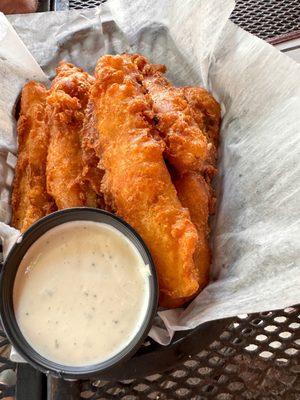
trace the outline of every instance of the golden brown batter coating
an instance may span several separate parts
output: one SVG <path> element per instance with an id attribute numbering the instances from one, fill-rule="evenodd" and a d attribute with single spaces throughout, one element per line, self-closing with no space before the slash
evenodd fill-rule
<path id="1" fill-rule="evenodd" d="M 45 172 L 49 138 L 49 134 L 45 120 L 45 110 L 47 91 L 45 87 L 41 84 L 31 81 L 26 84 L 22 90 L 20 115 L 17 126 L 18 138 L 18 156 L 13 186 L 12 201 L 12 225 L 23 232 L 33 223 L 44 216 L 55 210 L 55 205 L 53 199 L 47 194 Z"/>
<path id="2" fill-rule="evenodd" d="M 198 238 L 196 248 L 194 255 L 194 262 L 196 267 L 199 286 L 199 291 L 206 286 L 209 280 L 209 274 L 211 259 L 211 252 L 209 244 L 209 232 L 210 232 L 208 220 L 211 207 L 212 195 L 212 191 L 209 185 L 201 175 L 192 172 L 179 176 L 173 175 L 173 182 L 176 188 L 178 197 L 183 207 L 187 208 L 189 211 L 191 219 L 197 230 Z M 166 306 L 172 308 L 181 306 L 189 300 L 189 298 L 183 298 L 174 300 L 166 295 L 164 301 Z"/>
<path id="3" fill-rule="evenodd" d="M 198 291 L 197 272 L 193 260 L 197 239 L 197 232 L 190 220 L 188 212 L 181 206 L 162 156 L 163 147 L 154 137 L 154 129 L 145 116 L 149 112 L 150 106 L 139 83 L 140 75 L 133 63 L 120 56 L 104 56 L 98 62 L 96 69 L 96 83 L 92 92 L 92 98 L 94 102 L 99 138 L 95 148 L 105 171 L 103 182 L 103 190 L 106 201 L 110 203 L 115 211 L 136 229 L 145 241 L 150 250 L 158 272 L 161 293 L 165 294 L 174 299 L 192 295 Z"/>
<path id="4" fill-rule="evenodd" d="M 141 84 L 145 89 L 148 98 L 152 106 L 152 120 L 166 144 L 164 155 L 172 166 L 180 173 L 197 170 L 202 168 L 208 156 L 209 148 L 205 134 L 199 127 L 193 116 L 193 112 L 187 100 L 181 91 L 171 85 L 171 84 L 163 74 L 166 70 L 165 66 L 152 64 L 144 57 L 140 55 L 127 55 L 122 56 L 131 60 L 138 68 L 142 74 Z"/>
<path id="5" fill-rule="evenodd" d="M 82 173 L 82 181 L 87 182 L 96 194 L 97 196 L 97 206 L 102 209 L 106 209 L 109 210 L 109 208 L 105 203 L 101 187 L 102 180 L 104 173 L 103 169 L 101 169 L 99 157 L 96 154 L 94 146 L 98 139 L 98 133 L 96 125 L 96 121 L 94 111 L 94 107 L 92 101 L 89 101 L 88 106 L 87 104 L 82 130 L 80 131 L 80 135 L 82 151 L 83 168 Z"/>
<path id="6" fill-rule="evenodd" d="M 83 164 L 80 134 L 89 97 L 91 86 L 94 81 L 92 77 L 82 70 L 68 63 L 62 62 L 57 69 L 57 74 L 52 83 L 47 101 L 47 106 L 46 110 L 48 119 L 50 134 L 50 139 L 47 162 L 47 190 L 55 200 L 58 209 L 80 206 L 91 206 L 96 207 L 97 203 L 97 198 L 95 193 L 87 182 L 82 181 L 82 176 Z"/>
<path id="7" fill-rule="evenodd" d="M 189 103 L 192 113 L 194 119 L 203 133 L 205 134 L 208 144 L 209 150 L 205 165 L 201 171 L 207 181 L 210 182 L 217 173 L 216 165 L 217 163 L 221 115 L 221 110 L 219 104 L 208 91 L 200 87 L 184 87 L 178 89 Z"/>

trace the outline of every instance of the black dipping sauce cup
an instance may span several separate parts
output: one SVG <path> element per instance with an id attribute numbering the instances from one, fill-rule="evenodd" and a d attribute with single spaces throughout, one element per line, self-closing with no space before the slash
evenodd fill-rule
<path id="1" fill-rule="evenodd" d="M 153 319 L 156 313 L 158 297 L 158 284 L 154 265 L 150 254 L 146 246 L 141 238 L 132 227 L 121 219 L 110 213 L 102 210 L 91 208 L 73 208 L 56 212 L 45 217 L 33 224 L 17 241 L 10 251 L 3 266 L 1 274 L 0 291 L 0 305 L 2 325 L 11 343 L 19 354 L 23 358 L 34 367 L 44 373 L 54 376 L 66 379 L 86 379 L 98 376 L 115 368 L 122 365 L 123 362 L 133 356 L 143 342 L 151 327 Z M 149 265 L 150 272 L 149 277 L 149 296 L 147 309 L 145 312 L 144 319 L 134 338 L 119 353 L 104 361 L 91 365 L 76 367 L 61 365 L 49 360 L 42 356 L 32 347 L 27 342 L 19 328 L 14 314 L 13 297 L 13 291 L 15 278 L 21 261 L 31 245 L 44 234 L 51 229 L 61 224 L 72 221 L 90 221 L 104 223 L 109 225 L 115 228 L 123 234 L 134 244 L 141 256 L 145 264 Z"/>

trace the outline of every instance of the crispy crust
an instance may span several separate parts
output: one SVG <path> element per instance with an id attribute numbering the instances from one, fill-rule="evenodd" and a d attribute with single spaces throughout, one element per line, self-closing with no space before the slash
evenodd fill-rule
<path id="1" fill-rule="evenodd" d="M 197 238 L 197 232 L 190 220 L 188 212 L 181 206 L 162 156 L 163 148 L 153 137 L 153 128 L 145 116 L 149 110 L 150 106 L 139 83 L 140 74 L 136 67 L 130 60 L 126 60 L 120 56 L 104 56 L 99 61 L 96 68 L 96 83 L 92 92 L 92 99 L 94 103 L 99 135 L 99 139 L 95 149 L 105 170 L 102 188 L 106 202 L 110 202 L 112 208 L 138 231 L 148 246 L 150 250 L 157 268 L 161 293 L 166 294 L 174 299 L 180 297 L 193 295 L 198 289 L 197 275 L 193 259 Z"/>
<path id="2" fill-rule="evenodd" d="M 20 115 L 17 126 L 18 138 L 18 156 L 13 186 L 12 199 L 12 225 L 23 232 L 32 224 L 37 220 L 50 213 L 56 209 L 53 199 L 47 194 L 45 172 L 49 138 L 49 134 L 45 120 L 45 108 L 47 93 L 46 88 L 41 84 L 31 81 L 26 84 L 22 90 Z"/>
<path id="3" fill-rule="evenodd" d="M 57 69 L 57 74 L 52 83 L 47 101 L 47 106 L 46 111 L 49 123 L 50 139 L 47 162 L 47 189 L 54 199 L 57 205 L 58 209 L 80 206 L 97 206 L 97 196 L 88 183 L 82 180 L 82 173 L 83 165 L 80 134 L 84 118 L 85 110 L 88 102 L 90 89 L 93 82 L 93 78 L 79 68 L 75 67 L 71 64 L 62 62 Z"/>
<path id="4" fill-rule="evenodd" d="M 127 55 L 122 56 L 131 60 L 137 67 L 142 75 L 141 84 L 144 88 L 145 92 L 152 107 L 152 120 L 164 141 L 166 145 L 164 154 L 168 161 L 179 172 L 197 171 L 203 167 L 208 156 L 209 148 L 206 136 L 195 120 L 190 106 L 182 91 L 172 86 L 171 84 L 163 74 L 166 70 L 165 66 L 152 64 L 144 57 L 140 55 Z"/>
<path id="5" fill-rule="evenodd" d="M 95 145 L 98 139 L 98 134 L 96 125 L 96 121 L 94 111 L 94 107 L 92 101 L 89 102 L 86 108 L 85 116 L 82 128 L 80 132 L 80 136 L 82 151 L 83 168 L 82 173 L 82 181 L 87 182 L 96 194 L 97 196 L 97 206 L 100 208 L 110 210 L 108 206 L 105 202 L 101 187 L 104 171 L 100 165 L 100 160 L 95 151 Z"/>

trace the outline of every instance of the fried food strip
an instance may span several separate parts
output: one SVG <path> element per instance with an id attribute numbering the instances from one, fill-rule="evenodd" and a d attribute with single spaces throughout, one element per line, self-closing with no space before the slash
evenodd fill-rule
<path id="1" fill-rule="evenodd" d="M 164 65 L 156 65 L 152 64 L 144 57 L 140 55 L 127 55 L 123 55 L 123 57 L 131 60 L 138 68 L 143 76 L 141 83 L 146 91 L 150 102 L 152 103 L 153 114 L 151 118 L 166 144 L 165 155 L 170 164 L 178 171 L 182 173 L 201 169 L 207 159 L 210 147 L 207 142 L 206 136 L 195 120 L 190 106 L 182 92 L 173 86 L 163 75 L 166 69 Z"/>
<path id="2" fill-rule="evenodd" d="M 189 210 L 192 221 L 197 228 L 198 236 L 198 240 L 194 258 L 195 265 L 198 273 L 199 291 L 208 283 L 209 277 L 209 271 L 211 260 L 211 253 L 209 245 L 209 227 L 208 220 L 209 214 L 214 214 L 215 203 L 216 199 L 213 190 L 210 185 L 211 178 L 217 173 L 216 165 L 217 157 L 217 149 L 219 141 L 220 117 L 220 106 L 212 96 L 205 89 L 198 87 L 186 87 L 178 89 L 189 103 L 195 120 L 201 130 L 205 133 L 207 140 L 211 145 L 209 156 L 206 160 L 207 164 L 202 171 L 203 176 L 194 172 L 187 173 L 181 176 L 172 171 L 172 179 L 177 191 L 178 196 L 181 204 Z M 179 307 L 190 299 L 185 298 L 174 300 L 170 298 L 166 297 L 164 301 L 170 307 Z"/>
<path id="3" fill-rule="evenodd" d="M 39 219 L 55 210 L 55 204 L 52 198 L 47 194 L 46 187 L 46 179 L 45 175 L 49 136 L 45 121 L 45 108 L 47 92 L 46 88 L 41 84 L 31 81 L 26 84 L 22 90 L 20 115 L 17 126 L 18 138 L 18 156 L 13 186 L 12 199 L 12 225 L 22 232 Z"/>
<path id="4" fill-rule="evenodd" d="M 82 152 L 83 167 L 82 176 L 82 180 L 88 183 L 93 190 L 97 196 L 97 204 L 98 208 L 109 209 L 109 208 L 105 203 L 103 195 L 101 188 L 101 184 L 104 172 L 99 166 L 100 160 L 95 151 L 94 146 L 98 138 L 98 133 L 96 125 L 96 121 L 94 113 L 94 108 L 93 104 L 90 100 L 86 108 L 85 116 L 82 129 L 80 132 L 80 136 Z"/>
<path id="5" fill-rule="evenodd" d="M 220 118 L 220 106 L 206 90 L 199 87 L 186 87 L 184 88 L 178 88 L 188 101 L 192 110 L 194 117 L 198 124 L 200 129 L 206 134 L 208 142 L 212 144 L 211 150 L 205 168 L 201 171 L 203 176 L 194 172 L 186 173 L 181 176 L 172 171 L 172 179 L 174 184 L 181 204 L 189 210 L 192 221 L 197 228 L 198 238 L 194 259 L 198 274 L 199 291 L 208 283 L 211 258 L 211 253 L 209 245 L 209 228 L 208 219 L 209 215 L 214 213 L 216 199 L 213 190 L 210 185 L 210 181 L 217 172 L 216 166 L 217 156 L 217 149 L 219 140 Z M 179 307 L 191 299 L 183 298 L 174 300 L 165 295 L 164 303 L 170 308 Z"/>
<path id="6" fill-rule="evenodd" d="M 193 259 L 197 240 L 197 232 L 189 217 L 188 211 L 181 206 L 162 156 L 163 148 L 160 143 L 153 138 L 153 126 L 144 118 L 150 107 L 138 81 L 141 77 L 134 64 L 122 56 L 104 56 L 98 61 L 96 69 L 96 83 L 92 91 L 92 98 L 94 102 L 99 140 L 95 147 L 97 153 L 105 170 L 102 188 L 105 195 L 105 200 L 111 204 L 116 213 L 134 227 L 144 240 L 152 254 L 158 273 L 161 294 L 165 294 L 174 299 L 193 295 L 198 289 L 197 275 Z"/>
<path id="7" fill-rule="evenodd" d="M 194 260 L 197 271 L 197 274 L 199 286 L 199 291 L 205 286 L 206 286 L 209 280 L 209 272 L 211 260 L 211 253 L 209 243 L 209 233 L 210 231 L 208 221 L 209 214 L 211 210 L 212 191 L 210 187 L 202 176 L 195 173 L 187 173 L 180 177 L 173 178 L 173 182 L 177 191 L 178 197 L 183 207 L 185 207 L 189 210 L 191 219 L 197 230 L 198 238 L 195 254 L 194 252 Z M 185 303 L 188 299 L 180 299 L 175 303 L 170 299 L 166 297 L 165 302 L 171 307 L 177 307 Z"/>
<path id="8" fill-rule="evenodd" d="M 184 87 L 178 89 L 186 99 L 190 106 L 194 120 L 195 120 L 201 130 L 206 136 L 209 148 L 209 151 L 205 166 L 202 170 L 202 172 L 208 182 L 210 182 L 217 172 L 216 168 L 218 151 L 221 116 L 221 110 L 219 104 L 208 91 L 200 87 Z"/>
<path id="9" fill-rule="evenodd" d="M 74 66 L 68 63 L 62 62 L 57 69 L 57 75 L 53 81 L 47 101 L 47 106 L 46 110 L 49 123 L 50 139 L 47 162 L 47 189 L 54 199 L 57 205 L 58 209 L 80 206 L 91 206 L 96 207 L 97 203 L 96 194 L 92 189 L 88 183 L 82 180 L 82 175 L 83 165 L 80 134 L 89 97 L 90 90 L 94 79 L 81 69 Z"/>
<path id="10" fill-rule="evenodd" d="M 212 143 L 216 150 L 219 144 L 219 137 L 221 117 L 221 109 L 219 104 L 209 92 L 205 89 L 201 87 L 182 87 L 184 88 L 179 88 L 188 102 L 192 110 L 193 116 L 199 127 L 205 134 L 209 143 Z"/>

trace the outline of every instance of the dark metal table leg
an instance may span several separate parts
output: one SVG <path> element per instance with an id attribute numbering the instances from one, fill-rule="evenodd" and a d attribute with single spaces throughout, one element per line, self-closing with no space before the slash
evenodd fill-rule
<path id="1" fill-rule="evenodd" d="M 47 400 L 76 400 L 80 399 L 81 387 L 81 382 L 76 380 L 72 381 L 68 381 L 61 379 L 48 376 L 47 381 Z"/>
<path id="2" fill-rule="evenodd" d="M 16 397 L 16 400 L 44 400 L 46 397 L 46 377 L 41 373 L 29 365 L 30 364 L 20 363 L 17 367 Z"/>

